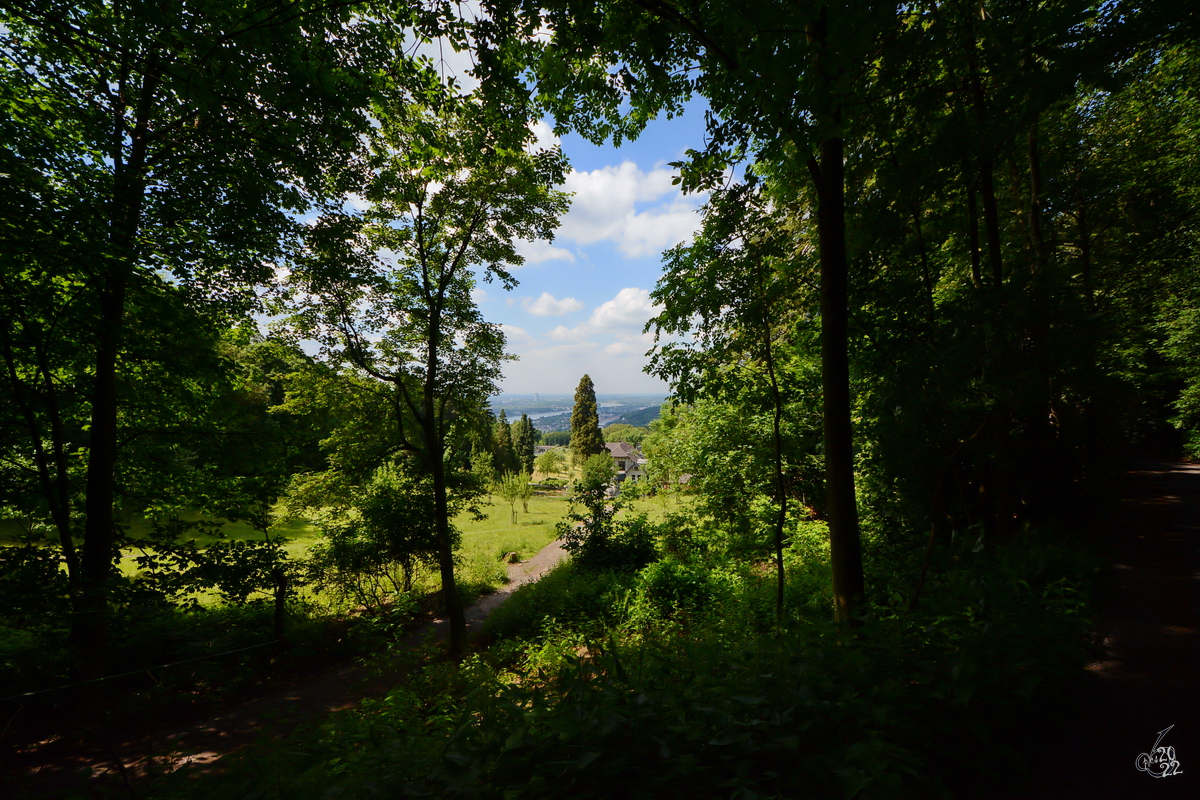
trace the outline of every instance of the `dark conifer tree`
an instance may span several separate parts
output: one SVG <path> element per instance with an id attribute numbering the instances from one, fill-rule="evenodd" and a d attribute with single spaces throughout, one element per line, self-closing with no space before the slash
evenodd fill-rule
<path id="1" fill-rule="evenodd" d="M 519 468 L 522 472 L 532 474 L 534 461 L 535 435 L 535 430 L 527 414 L 522 413 L 521 419 L 512 425 L 512 434 L 514 454 Z"/>
<path id="2" fill-rule="evenodd" d="M 575 461 L 581 464 L 590 456 L 602 452 L 604 447 L 603 435 L 599 426 L 598 407 L 593 383 L 589 375 L 585 374 L 578 385 L 575 395 L 575 402 L 571 419 L 571 447 Z"/>
<path id="3" fill-rule="evenodd" d="M 514 472 L 517 468 L 517 460 L 515 456 L 512 436 L 505 410 L 501 409 L 494 429 L 494 443 L 495 447 L 494 466 L 496 473 L 500 474 Z"/>

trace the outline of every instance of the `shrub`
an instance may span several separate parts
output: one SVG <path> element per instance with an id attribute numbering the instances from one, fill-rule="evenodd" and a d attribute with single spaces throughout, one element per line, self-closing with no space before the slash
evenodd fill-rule
<path id="1" fill-rule="evenodd" d="M 656 557 L 655 540 L 658 531 L 643 514 L 627 522 L 613 519 L 622 506 L 615 499 L 610 503 L 604 492 L 613 473 L 612 459 L 605 455 L 590 457 L 584 465 L 583 477 L 576 483 L 572 504 L 583 505 L 584 513 L 571 512 L 557 527 L 564 549 L 573 554 L 575 563 L 584 569 L 601 570 L 621 569 L 637 570 L 649 563 Z"/>
<path id="2" fill-rule="evenodd" d="M 65 627 L 70 612 L 69 589 L 66 574 L 62 568 L 63 558 L 58 548 L 45 545 L 40 535 L 24 536 L 18 544 L 0 547 L 0 621 L 19 629 L 41 631 Z"/>
<path id="3" fill-rule="evenodd" d="M 766 579 L 741 565 L 715 565 L 669 556 L 635 574 L 562 565 L 537 584 L 522 589 L 493 617 L 492 632 L 529 635 L 529 644 L 498 649 L 506 659 L 523 654 L 508 670 L 477 658 L 460 669 L 438 667 L 414 674 L 404 687 L 358 716 L 340 716 L 306 740 L 253 756 L 221 779 L 227 786 L 198 785 L 196 796 L 276 794 L 293 798 L 414 796 L 504 798 L 714 798 L 745 797 L 884 798 L 974 796 L 984 784 L 1000 795 L 1018 796 L 1019 753 L 1007 744 L 1027 735 L 1030 714 L 1052 708 L 1063 677 L 1079 670 L 1084 657 L 1079 642 L 1087 623 L 1081 585 L 1082 561 L 1067 549 L 1032 540 L 998 553 L 959 551 L 954 569 L 930 582 L 927 599 L 910 615 L 881 608 L 852 633 L 823 616 L 764 635 L 737 620 L 738 609 L 752 608 Z M 819 565 L 823 532 L 816 527 L 799 530 L 790 559 Z M 621 636 L 635 614 L 653 611 L 654 623 L 636 637 Z M 681 628 L 675 624 L 682 616 L 710 612 L 715 625 Z"/>
<path id="4" fill-rule="evenodd" d="M 353 495 L 353 511 L 337 515 L 321 523 L 323 539 L 311 549 L 312 577 L 317 586 L 346 602 L 372 609 L 381 608 L 393 595 L 411 592 L 414 573 L 418 566 L 435 562 L 437 545 L 433 511 L 434 501 L 431 481 L 426 477 L 414 475 L 398 466 L 384 465 L 375 472 L 367 486 Z"/>
<path id="5" fill-rule="evenodd" d="M 598 571 L 582 569 L 569 560 L 556 566 L 535 583 L 522 586 L 485 621 L 484 629 L 492 638 L 535 637 L 549 624 L 555 624 L 565 629 L 594 631 L 616 623 L 618 603 L 633 583 L 632 575 L 615 571 Z"/>

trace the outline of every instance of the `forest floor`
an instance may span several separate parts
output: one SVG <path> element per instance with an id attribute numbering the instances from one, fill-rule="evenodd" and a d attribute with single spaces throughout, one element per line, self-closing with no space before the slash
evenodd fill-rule
<path id="1" fill-rule="evenodd" d="M 15 754 L 8 754 L 0 774 L 0 797 L 9 798 L 146 796 L 182 766 L 193 765 L 192 771 L 214 765 L 224 755 L 244 747 L 264 737 L 283 738 L 305 723 L 319 721 L 329 714 L 355 707 L 362 699 L 383 696 L 396 684 L 401 671 L 414 668 L 414 661 L 402 657 L 392 664 L 384 656 L 367 663 L 345 665 L 316 674 L 299 675 L 254 697 L 231 699 L 228 708 L 205 715 L 199 710 L 188 717 L 162 721 L 119 718 L 114 722 L 95 721 L 79 726 L 79 730 L 19 749 Z M 556 539 L 524 562 L 508 565 L 509 583 L 492 594 L 485 595 L 465 610 L 469 635 L 478 634 L 483 620 L 520 586 L 535 581 L 567 556 Z M 419 652 L 446 637 L 447 622 L 439 617 L 410 633 L 390 650 L 403 655 Z"/>
<path id="2" fill-rule="evenodd" d="M 1096 656 L 1069 691 L 1055 723 L 1031 720 L 1027 740 L 1009 743 L 1032 754 L 1028 790 L 1018 796 L 1036 799 L 1200 798 L 1200 465 L 1145 461 L 1127 472 L 1116 511 L 1088 523 L 1087 536 L 1108 565 L 1100 579 L 1096 601 Z M 281 737 L 330 713 L 354 707 L 362 698 L 381 696 L 395 683 L 400 670 L 356 665 L 304 676 L 204 718 L 176 719 L 170 724 L 129 724 L 115 730 L 99 727 L 23 749 L 0 774 L 0 796 L 7 798 L 61 796 L 142 796 L 183 764 L 216 765 L 222 755 L 244 747 L 264 736 Z M 473 630 L 520 585 L 535 580 L 564 557 L 556 542 L 526 562 L 509 566 L 510 584 L 468 608 L 468 625 Z M 1151 750 L 1164 730 L 1159 746 L 1173 747 L 1178 773 L 1158 778 L 1137 768 L 1138 756 Z M 412 634 L 394 650 L 414 650 L 445 633 L 440 619 Z"/>
<path id="3" fill-rule="evenodd" d="M 1126 473 L 1119 509 L 1107 519 L 1097 520 L 1088 533 L 1108 565 L 1099 582 L 1096 604 L 1098 653 L 1065 699 L 1067 713 L 1054 727 L 1032 730 L 1025 746 L 1034 749 L 1029 799 L 1072 798 L 1111 800 L 1130 798 L 1200 798 L 1200 464 L 1143 462 Z M 1163 731 L 1169 728 L 1158 747 L 1173 747 L 1179 773 L 1159 778 L 1137 768 L 1139 755 L 1150 752 Z"/>

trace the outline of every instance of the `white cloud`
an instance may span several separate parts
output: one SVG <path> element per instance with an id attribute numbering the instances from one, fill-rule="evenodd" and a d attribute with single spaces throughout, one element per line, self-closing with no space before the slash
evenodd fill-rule
<path id="1" fill-rule="evenodd" d="M 488 294 L 482 287 L 475 287 L 471 289 L 470 295 L 473 302 L 477 304 L 484 302 L 488 299 Z"/>
<path id="2" fill-rule="evenodd" d="M 538 120 L 529 124 L 529 126 L 535 137 L 535 140 L 530 147 L 530 151 L 547 150 L 557 146 L 561 147 L 561 139 L 555 135 L 551 126 L 544 120 Z"/>
<path id="3" fill-rule="evenodd" d="M 660 167 L 645 173 L 629 160 L 618 166 L 609 166 L 588 172 L 571 172 L 566 177 L 564 189 L 574 193 L 571 208 L 562 221 L 558 236 L 585 245 L 607 240 L 616 243 L 623 254 L 629 257 L 652 255 L 690 238 L 699 227 L 700 218 L 695 209 L 704 201 L 701 196 L 685 197 L 673 183 L 673 173 Z M 661 201 L 650 209 L 638 210 L 638 204 Z"/>
<path id="4" fill-rule="evenodd" d="M 587 338 L 588 334 L 586 326 L 582 325 L 570 328 L 560 325 L 547 332 L 547 337 L 554 341 L 581 341 Z"/>
<path id="5" fill-rule="evenodd" d="M 528 297 L 522 298 L 521 305 L 526 311 L 537 316 L 560 316 L 570 312 L 581 310 L 584 305 L 572 297 L 557 299 L 547 292 L 543 292 L 536 300 Z"/>
<path id="6" fill-rule="evenodd" d="M 517 240 L 515 246 L 518 254 L 524 257 L 526 264 L 538 264 L 546 261 L 559 260 L 574 262 L 576 257 L 572 252 L 563 248 L 556 247 L 543 240 L 533 241 Z"/>
<path id="7" fill-rule="evenodd" d="M 642 347 L 643 352 L 653 344 L 653 334 L 641 332 L 646 322 L 662 310 L 651 301 L 648 290 L 632 287 L 627 287 L 619 291 L 615 297 L 595 308 L 587 321 L 570 329 L 560 325 L 549 331 L 546 336 L 555 341 L 581 341 L 598 336 L 614 338 L 619 341 Z"/>
<path id="8" fill-rule="evenodd" d="M 499 325 L 509 345 L 514 345 L 528 344 L 535 341 L 531 335 L 521 327 L 504 324 Z"/>
<path id="9" fill-rule="evenodd" d="M 621 289 L 614 299 L 605 302 L 594 310 L 588 322 L 589 327 L 597 331 L 620 333 L 635 329 L 639 334 L 646 321 L 660 312 L 662 308 L 651 302 L 648 290 L 632 287 Z"/>
<path id="10" fill-rule="evenodd" d="M 510 336 L 511 352 L 520 357 L 518 362 L 505 364 L 503 383 L 504 391 L 522 392 L 571 393 L 583 373 L 591 375 L 599 391 L 606 393 L 665 393 L 668 387 L 664 382 L 643 372 L 647 362 L 646 354 L 654 345 L 653 333 L 641 333 L 645 322 L 660 311 L 647 290 L 628 286 L 593 310 L 586 321 L 573 327 L 558 325 L 537 338 L 519 339 Z M 539 300 L 555 301 L 551 295 L 545 292 Z M 529 301 L 528 308 L 538 301 Z"/>

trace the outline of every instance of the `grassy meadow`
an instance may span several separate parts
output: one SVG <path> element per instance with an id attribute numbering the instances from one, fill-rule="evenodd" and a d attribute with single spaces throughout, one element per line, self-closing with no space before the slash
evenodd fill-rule
<path id="1" fill-rule="evenodd" d="M 570 507 L 566 490 L 559 492 L 539 493 L 530 499 L 527 511 L 518 501 L 514 523 L 509 504 L 495 495 L 483 500 L 480 507 L 486 516 L 481 520 L 464 513 L 454 520 L 462 535 L 458 572 L 461 583 L 477 592 L 493 590 L 505 582 L 507 573 L 502 560 L 507 553 L 516 552 L 522 561 L 529 558 L 557 537 L 556 524 L 563 519 Z M 318 527 L 307 520 L 291 520 L 273 525 L 268 532 L 273 537 L 283 537 L 289 558 L 304 558 L 307 550 L 321 535 Z M 626 503 L 622 517 L 644 514 L 653 522 L 659 522 L 670 512 L 678 509 L 685 500 L 674 496 L 666 498 L 642 498 Z M 263 534 L 244 522 L 224 521 L 221 530 L 224 539 L 247 540 L 260 538 Z M 143 539 L 150 533 L 151 523 L 143 517 L 131 514 L 120 521 L 133 541 Z M 0 546 L 17 540 L 24 529 L 17 520 L 0 520 Z M 134 545 L 124 549 L 120 565 L 121 573 L 130 577 L 137 573 L 138 547 Z M 438 584 L 437 576 L 429 569 L 417 576 L 417 591 L 436 591 Z M 192 536 L 200 548 L 217 540 L 217 536 L 204 533 Z M 212 518 L 193 512 L 182 515 L 185 522 Z"/>

